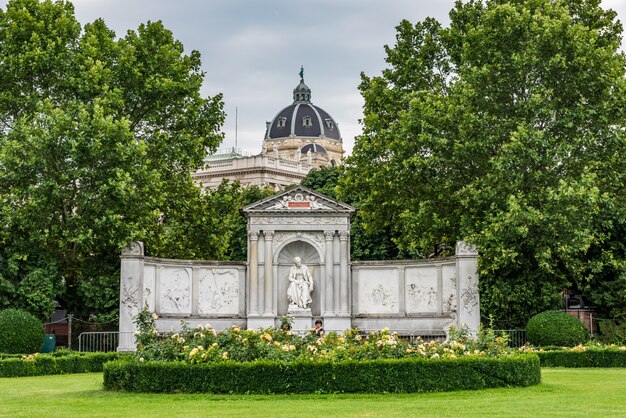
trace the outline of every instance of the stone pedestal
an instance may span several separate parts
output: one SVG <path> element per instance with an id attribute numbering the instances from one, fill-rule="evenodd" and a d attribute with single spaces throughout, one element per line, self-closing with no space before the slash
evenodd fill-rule
<path id="1" fill-rule="evenodd" d="M 352 321 L 350 316 L 325 316 L 323 326 L 326 333 L 331 332 L 343 333 L 345 331 L 351 329 L 352 325 Z"/>
<path id="2" fill-rule="evenodd" d="M 247 329 L 255 330 L 261 328 L 275 328 L 275 316 L 251 316 L 249 315 L 247 319 Z"/>
<path id="3" fill-rule="evenodd" d="M 296 312 L 291 312 L 287 314 L 294 318 L 292 326 L 292 331 L 296 333 L 305 333 L 309 331 L 313 326 L 313 320 L 312 313 L 310 309 L 300 310 Z"/>

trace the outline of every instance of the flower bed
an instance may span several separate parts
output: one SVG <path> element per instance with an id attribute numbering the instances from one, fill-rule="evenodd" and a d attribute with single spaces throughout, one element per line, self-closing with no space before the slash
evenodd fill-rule
<path id="1" fill-rule="evenodd" d="M 416 358 L 443 358 L 456 359 L 464 356 L 497 357 L 511 354 L 506 335 L 497 335 L 491 330 L 481 330 L 475 339 L 463 330 L 452 330 L 449 339 L 443 342 L 408 341 L 385 329 L 364 335 L 357 329 L 347 330 L 341 335 L 332 332 L 319 339 L 313 330 L 304 335 L 296 334 L 284 329 L 243 330 L 236 326 L 219 333 L 208 324 L 190 330 L 185 323 L 181 321 L 181 331 L 162 338 L 158 335 L 154 323 L 156 316 L 144 309 L 138 316 L 136 321 L 139 330 L 136 335 L 138 348 L 136 356 L 138 361 L 181 361 L 193 364 L 222 362 L 232 360 L 239 362 L 248 362 L 257 360 L 286 361 L 306 360 L 311 361 L 334 362 L 348 360 L 366 360 Z"/>

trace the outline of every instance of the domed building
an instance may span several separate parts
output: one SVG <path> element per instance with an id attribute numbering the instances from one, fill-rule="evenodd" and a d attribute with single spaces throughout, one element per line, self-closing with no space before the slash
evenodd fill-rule
<path id="1" fill-rule="evenodd" d="M 269 186 L 277 190 L 285 186 L 299 183 L 311 169 L 341 164 L 344 153 L 342 139 L 337 122 L 324 110 L 311 102 L 311 90 L 304 82 L 303 69 L 301 69 L 299 83 L 293 91 L 293 102 L 278 112 L 270 122 L 266 122 L 266 129 L 261 154 L 246 156 L 234 149 L 210 155 L 206 158 L 207 168 L 194 173 L 192 177 L 205 188 L 217 188 L 224 178 L 233 181 L 237 180 L 243 185 Z"/>
<path id="2" fill-rule="evenodd" d="M 278 149 L 279 157 L 299 161 L 303 159 L 311 160 L 313 167 L 328 166 L 335 166 L 342 161 L 344 151 L 341 136 L 337 122 L 324 110 L 311 102 L 311 89 L 305 84 L 302 72 L 299 85 L 293 91 L 293 103 L 279 111 L 271 122 L 267 122 L 264 144 L 264 150 Z"/>

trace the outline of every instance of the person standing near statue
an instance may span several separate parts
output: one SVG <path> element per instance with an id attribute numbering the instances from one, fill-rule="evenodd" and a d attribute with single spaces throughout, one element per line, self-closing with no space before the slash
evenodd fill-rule
<path id="1" fill-rule="evenodd" d="M 294 305 L 301 309 L 308 309 L 309 304 L 312 302 L 311 293 L 313 290 L 313 278 L 307 266 L 303 264 L 300 257 L 295 257 L 294 260 L 295 266 L 292 267 L 290 271 L 289 278 L 290 283 L 287 292 L 287 294 L 290 305 Z"/>
<path id="2" fill-rule="evenodd" d="M 315 333 L 318 338 L 320 338 L 324 337 L 325 333 L 325 331 L 323 327 L 323 322 L 321 319 L 317 319 L 315 322 L 314 327 Z"/>

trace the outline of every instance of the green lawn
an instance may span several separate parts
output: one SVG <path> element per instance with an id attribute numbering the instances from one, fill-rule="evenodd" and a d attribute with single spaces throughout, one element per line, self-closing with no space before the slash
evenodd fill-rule
<path id="1" fill-rule="evenodd" d="M 91 374 L 0 379 L 0 416 L 49 417 L 61 416 L 76 417 L 132 417 L 167 416 L 204 417 L 208 416 L 331 417 L 347 416 L 354 417 L 432 416 L 441 417 L 453 416 L 506 417 L 524 416 L 535 417 L 626 416 L 626 369 L 542 369 L 542 385 L 521 389 L 493 389 L 481 391 L 392 395 L 289 395 L 269 396 L 251 395 L 167 395 L 108 392 L 102 389 L 102 373 Z"/>

